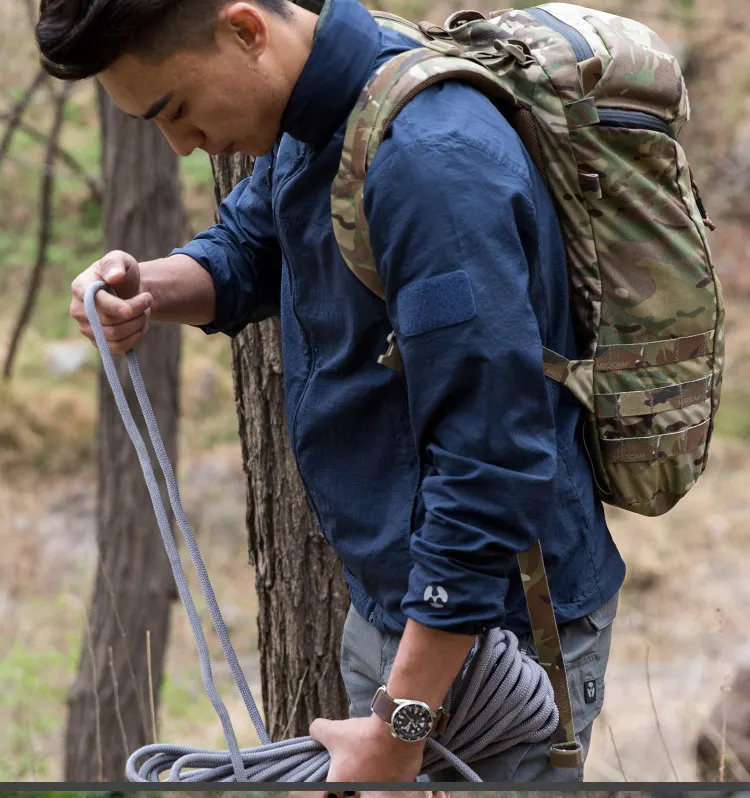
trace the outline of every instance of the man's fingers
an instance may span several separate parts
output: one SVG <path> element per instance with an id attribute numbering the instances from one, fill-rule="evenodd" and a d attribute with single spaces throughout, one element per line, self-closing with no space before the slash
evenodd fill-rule
<path id="1" fill-rule="evenodd" d="M 148 330 L 148 325 L 147 323 L 143 329 L 134 335 L 132 335 L 120 341 L 110 343 L 110 352 L 117 354 L 124 354 L 132 349 L 141 341 Z"/>
<path id="2" fill-rule="evenodd" d="M 107 340 L 113 343 L 123 341 L 141 331 L 147 325 L 150 315 L 150 310 L 135 318 L 119 324 L 103 326 L 104 333 Z"/>
<path id="3" fill-rule="evenodd" d="M 118 298 L 102 289 L 96 295 L 96 308 L 100 320 L 104 325 L 118 324 L 135 318 L 144 314 L 152 305 L 152 295 L 144 292 L 128 300 Z M 70 310 L 71 314 L 76 320 L 81 321 L 87 318 L 83 302 L 83 296 L 72 299 Z"/>
<path id="4" fill-rule="evenodd" d="M 309 736 L 326 747 L 330 752 L 330 747 L 336 736 L 336 722 L 325 718 L 317 718 L 311 723 L 309 729 Z"/>
<path id="5" fill-rule="evenodd" d="M 96 342 L 91 327 L 87 324 L 83 323 L 79 325 L 79 329 L 80 333 L 84 336 L 96 347 Z"/>
<path id="6" fill-rule="evenodd" d="M 107 283 L 113 285 L 122 296 L 129 298 L 138 291 L 140 280 L 139 267 L 137 261 L 129 254 L 119 250 L 108 252 L 97 264 L 99 269 L 95 269 Z"/>
<path id="7" fill-rule="evenodd" d="M 150 313 L 146 313 L 134 320 L 118 325 L 104 326 L 103 330 L 111 352 L 116 353 L 125 353 L 135 346 L 145 335 L 148 330 Z M 93 330 L 89 324 L 80 324 L 80 332 L 96 346 L 97 346 Z"/>
<path id="8" fill-rule="evenodd" d="M 123 300 L 103 291 L 97 295 L 97 308 L 101 314 L 102 310 L 99 310 L 99 300 L 101 297 L 101 306 L 112 323 L 117 323 L 127 321 L 143 314 L 146 310 L 150 308 L 152 303 L 152 296 L 148 293 L 142 293 L 137 295 L 131 299 Z"/>
<path id="9" fill-rule="evenodd" d="M 138 262 L 129 254 L 118 250 L 108 253 L 76 277 L 71 284 L 72 299 L 70 305 L 70 314 L 78 323 L 81 333 L 95 344 L 95 339 L 85 309 L 84 301 L 86 292 L 95 282 L 103 280 L 114 288 L 114 293 L 106 290 L 98 291 L 95 298 L 96 315 L 104 330 L 104 334 L 113 353 L 125 353 L 135 346 L 143 337 L 147 331 L 153 297 L 149 293 L 140 291 L 140 270 Z"/>

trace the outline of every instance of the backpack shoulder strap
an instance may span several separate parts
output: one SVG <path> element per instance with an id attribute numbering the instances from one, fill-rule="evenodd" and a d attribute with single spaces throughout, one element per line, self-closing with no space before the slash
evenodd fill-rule
<path id="1" fill-rule="evenodd" d="M 384 287 L 375 265 L 371 251 L 368 226 L 364 213 L 364 187 L 367 170 L 389 126 L 409 101 L 426 88 L 442 81 L 454 79 L 470 82 L 489 96 L 508 101 L 509 95 L 487 69 L 469 60 L 444 54 L 426 47 L 403 52 L 386 62 L 373 76 L 364 88 L 348 122 L 338 174 L 332 183 L 331 206 L 334 232 L 343 258 L 354 275 L 379 297 L 384 298 Z"/>
<path id="2" fill-rule="evenodd" d="M 566 671 L 540 543 L 538 539 L 531 548 L 517 555 L 521 578 L 532 628 L 534 642 L 540 664 L 546 672 L 554 690 L 555 701 L 559 714 L 558 726 L 552 737 L 551 762 L 554 767 L 569 768 L 584 764 L 583 746 L 576 740 L 572 707 Z"/>

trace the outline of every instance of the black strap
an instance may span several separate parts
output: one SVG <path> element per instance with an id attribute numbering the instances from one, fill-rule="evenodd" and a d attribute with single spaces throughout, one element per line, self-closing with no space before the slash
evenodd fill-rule
<path id="1" fill-rule="evenodd" d="M 321 13 L 325 0 L 292 0 L 296 5 L 317 15 Z"/>

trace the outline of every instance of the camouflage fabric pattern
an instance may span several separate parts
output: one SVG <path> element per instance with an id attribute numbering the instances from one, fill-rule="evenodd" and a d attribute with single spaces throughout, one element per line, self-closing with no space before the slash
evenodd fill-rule
<path id="1" fill-rule="evenodd" d="M 467 80 L 493 99 L 518 131 L 555 201 L 566 247 L 576 329 L 583 357 L 574 363 L 545 350 L 543 367 L 547 376 L 567 386 L 586 408 L 585 439 L 600 495 L 609 503 L 650 516 L 666 512 L 691 488 L 706 466 L 709 443 L 720 399 L 724 354 L 724 308 L 690 166 L 675 136 L 691 114 L 687 92 L 677 61 L 659 36 L 639 22 L 566 3 L 549 3 L 539 7 L 583 36 L 591 52 L 579 61 L 568 37 L 525 10 L 506 10 L 488 19 L 476 11 L 456 11 L 442 27 L 425 23 L 417 26 L 392 15 L 375 14 L 379 24 L 403 31 L 424 46 L 390 59 L 370 80 L 350 118 L 339 171 L 332 188 L 333 227 L 345 261 L 358 277 L 382 298 L 384 289 L 371 253 L 362 202 L 367 169 L 388 126 L 413 95 L 439 80 Z M 607 121 L 605 109 L 634 120 L 627 128 Z M 664 129 L 648 130 L 629 114 L 647 115 Z M 397 341 L 393 339 L 384 363 L 398 367 Z"/>
<path id="2" fill-rule="evenodd" d="M 584 91 L 594 99 L 598 108 L 613 108 L 656 113 L 672 125 L 675 135 L 690 116 L 689 99 L 677 60 L 662 39 L 648 27 L 634 20 L 593 9 L 557 2 L 540 6 L 574 28 L 584 37 L 594 53 L 593 64 L 587 64 L 586 70 L 595 77 Z"/>
<path id="3" fill-rule="evenodd" d="M 613 345 L 598 345 L 595 356 L 598 373 L 614 371 L 639 369 L 655 366 L 663 366 L 674 364 L 709 355 L 713 352 L 713 344 L 715 333 L 713 329 L 707 332 L 679 338 L 633 344 L 619 342 Z"/>
<path id="4" fill-rule="evenodd" d="M 623 418 L 637 416 L 652 415 L 665 412 L 671 409 L 683 409 L 711 399 L 711 375 L 688 383 L 641 391 L 625 392 L 613 394 L 597 394 L 595 398 L 595 411 L 598 419 Z"/>
<path id="5" fill-rule="evenodd" d="M 594 360 L 580 360 L 572 361 L 543 346 L 543 366 L 545 375 L 568 388 L 591 414 L 594 410 L 593 377 Z"/>
<path id="6" fill-rule="evenodd" d="M 552 684 L 559 713 L 559 725 L 552 737 L 551 761 L 555 767 L 576 767 L 584 762 L 583 749 L 575 739 L 574 722 L 566 672 L 540 544 L 538 540 L 529 550 L 518 555 L 518 562 L 529 614 L 532 620 L 533 639 L 540 665 L 544 668 Z"/>

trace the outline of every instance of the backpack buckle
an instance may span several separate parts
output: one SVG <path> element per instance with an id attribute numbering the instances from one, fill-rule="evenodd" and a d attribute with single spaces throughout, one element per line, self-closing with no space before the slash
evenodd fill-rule
<path id="1" fill-rule="evenodd" d="M 403 363 L 396 339 L 395 331 L 392 331 L 387 338 L 388 347 L 386 352 L 378 357 L 378 363 L 384 365 L 397 371 L 403 371 Z"/>
<path id="2" fill-rule="evenodd" d="M 464 9 L 455 12 L 448 16 L 444 23 L 443 27 L 447 32 L 451 32 L 468 23 L 479 20 L 485 20 L 488 18 L 482 13 L 476 10 Z"/>

